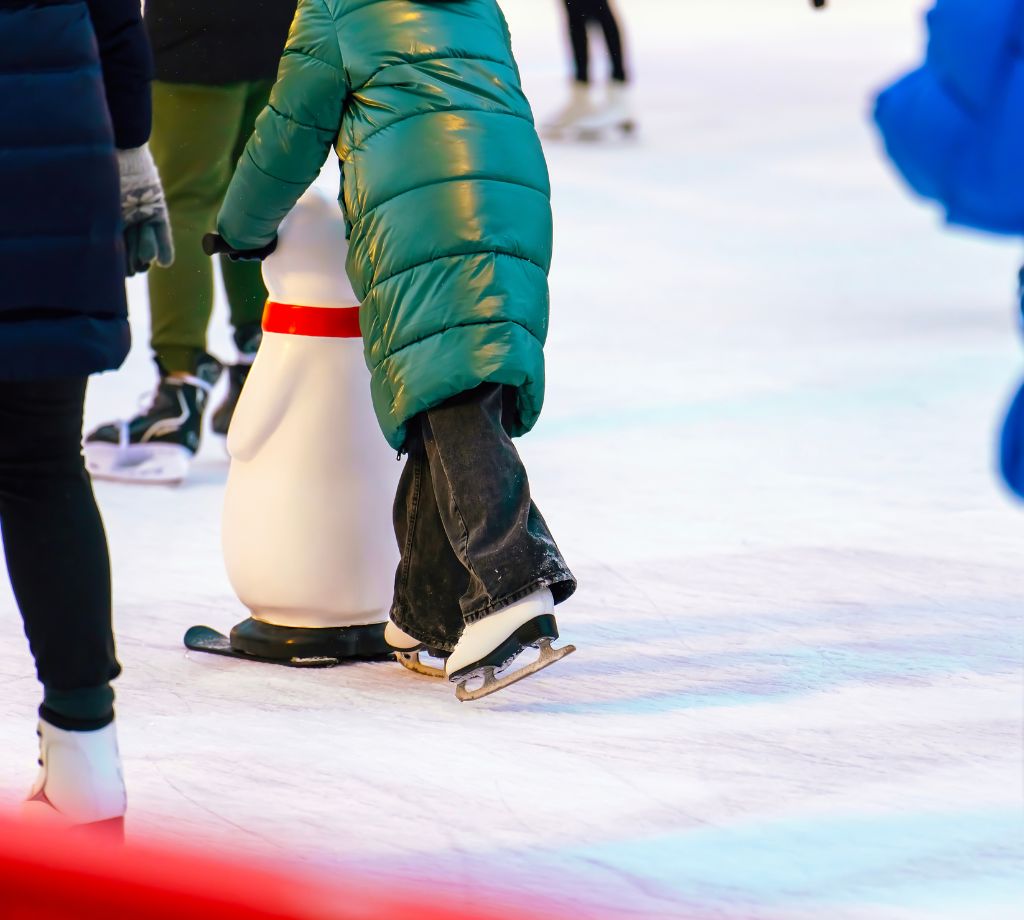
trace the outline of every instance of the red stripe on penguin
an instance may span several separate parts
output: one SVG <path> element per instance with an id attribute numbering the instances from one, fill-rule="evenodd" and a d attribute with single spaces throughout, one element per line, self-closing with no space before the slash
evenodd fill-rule
<path id="1" fill-rule="evenodd" d="M 265 332 L 315 337 L 346 338 L 358 338 L 362 336 L 359 324 L 359 307 L 331 308 L 291 305 L 268 301 L 263 314 L 262 327 Z"/>

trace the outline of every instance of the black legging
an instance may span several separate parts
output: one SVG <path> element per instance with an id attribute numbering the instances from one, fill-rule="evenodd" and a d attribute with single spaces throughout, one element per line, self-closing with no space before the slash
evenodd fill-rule
<path id="1" fill-rule="evenodd" d="M 623 82 L 627 81 L 620 30 L 608 0 L 564 0 L 567 12 L 569 33 L 574 59 L 576 81 L 584 83 L 589 83 L 589 50 L 587 30 L 589 23 L 596 22 L 601 26 L 608 49 L 612 71 L 611 76 L 613 80 Z"/>
<path id="2" fill-rule="evenodd" d="M 38 675 L 47 692 L 46 705 L 60 709 L 42 714 L 59 727 L 88 728 L 90 722 L 106 723 L 112 716 L 112 694 L 106 686 L 121 670 L 116 660 L 111 623 L 111 597 L 109 559 L 105 534 L 81 453 L 82 416 L 86 387 L 86 378 L 18 382 L 0 381 L 0 525 L 8 571 L 35 661 Z"/>

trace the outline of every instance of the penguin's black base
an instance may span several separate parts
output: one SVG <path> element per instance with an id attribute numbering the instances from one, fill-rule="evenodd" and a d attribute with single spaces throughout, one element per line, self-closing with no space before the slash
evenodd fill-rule
<path id="1" fill-rule="evenodd" d="M 230 657 L 294 667 L 331 667 L 350 661 L 393 661 L 392 651 L 384 640 L 384 624 L 326 628 L 305 628 L 276 626 L 250 618 L 233 627 L 229 638 L 207 626 L 194 626 L 185 633 L 184 644 L 189 649 Z"/>

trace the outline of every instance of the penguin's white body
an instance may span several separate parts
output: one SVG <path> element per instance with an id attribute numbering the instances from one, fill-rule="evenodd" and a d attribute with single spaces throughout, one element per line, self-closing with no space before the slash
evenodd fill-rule
<path id="1" fill-rule="evenodd" d="M 398 557 L 390 513 L 401 466 L 380 432 L 371 404 L 369 375 L 360 338 L 276 332 L 265 322 L 264 337 L 229 428 L 227 446 L 231 459 L 223 518 L 223 549 L 230 582 L 254 619 L 279 626 L 320 628 L 382 623 L 388 618 Z M 315 188 L 306 192 L 280 227 L 278 248 L 264 263 L 263 272 L 269 295 L 268 318 L 275 304 L 317 308 L 319 318 L 326 309 L 352 311 L 358 304 L 345 272 L 345 228 L 338 204 Z"/>

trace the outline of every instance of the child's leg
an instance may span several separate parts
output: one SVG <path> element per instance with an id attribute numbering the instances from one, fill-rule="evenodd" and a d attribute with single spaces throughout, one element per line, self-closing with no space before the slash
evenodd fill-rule
<path id="1" fill-rule="evenodd" d="M 548 586 L 557 603 L 568 598 L 577 585 L 531 496 L 525 468 L 502 422 L 505 393 L 502 385 L 482 385 L 426 412 L 422 424 L 423 443 L 438 516 L 450 547 L 468 574 L 468 583 L 458 602 L 464 623 L 474 622 Z M 413 556 L 424 548 L 412 540 L 410 551 Z M 436 546 L 425 547 L 437 556 Z"/>
<path id="2" fill-rule="evenodd" d="M 468 589 L 469 574 L 451 548 L 438 509 L 421 434 L 422 415 L 410 421 L 406 448 L 408 455 L 399 483 L 394 506 L 394 525 L 401 558 L 396 574 L 394 599 L 390 618 L 402 630 L 430 647 L 451 652 L 464 626 L 459 601 Z"/>

